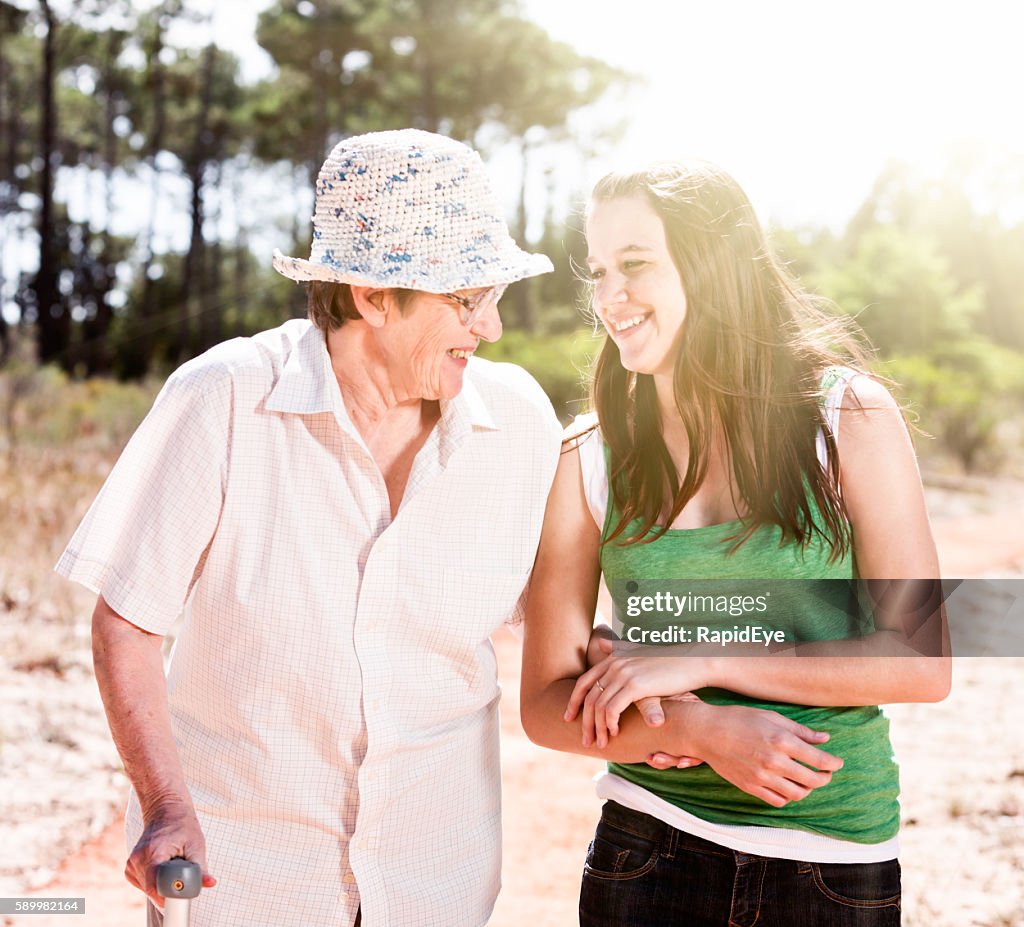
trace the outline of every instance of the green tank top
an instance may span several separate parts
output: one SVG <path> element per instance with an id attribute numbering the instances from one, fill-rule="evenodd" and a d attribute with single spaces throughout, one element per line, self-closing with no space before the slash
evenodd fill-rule
<path id="1" fill-rule="evenodd" d="M 695 693 L 706 702 L 721 705 L 744 705 L 773 710 L 815 730 L 827 731 L 831 738 L 823 748 L 841 757 L 845 764 L 828 785 L 811 792 L 806 798 L 777 809 L 731 785 L 706 764 L 689 769 L 656 770 L 644 764 L 609 764 L 609 770 L 695 816 L 714 823 L 792 828 L 864 844 L 880 843 L 896 835 L 899 823 L 899 779 L 889 738 L 888 721 L 878 707 L 814 707 L 756 700 L 723 689 L 707 688 Z M 630 581 L 662 581 L 695 594 L 729 590 L 720 580 L 736 580 L 744 592 L 753 592 L 761 580 L 771 595 L 771 605 L 759 623 L 772 625 L 772 614 L 784 615 L 787 640 L 838 639 L 871 630 L 870 617 L 860 612 L 851 596 L 855 575 L 852 555 L 830 563 L 828 547 L 818 538 L 807 547 L 781 542 L 781 528 L 763 525 L 731 555 L 727 539 L 743 527 L 739 521 L 695 529 L 671 529 L 655 541 L 625 546 L 605 541 L 617 519 L 610 490 L 602 535 L 601 566 L 610 589 L 620 588 Z M 628 619 L 632 627 L 665 631 L 665 618 L 642 615 Z M 684 614 L 671 622 L 677 627 L 697 624 L 693 615 Z M 732 628 L 737 619 L 726 614 L 717 621 L 724 628 Z M 836 381 L 829 371 L 823 386 Z M 705 613 L 699 624 L 711 625 Z M 741 622 L 753 623 L 748 615 Z"/>

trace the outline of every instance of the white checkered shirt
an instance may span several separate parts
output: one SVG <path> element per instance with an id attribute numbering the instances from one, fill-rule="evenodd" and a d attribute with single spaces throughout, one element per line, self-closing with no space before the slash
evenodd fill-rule
<path id="1" fill-rule="evenodd" d="M 519 367 L 471 359 L 459 397 L 441 404 L 441 419 L 416 457 L 399 513 L 392 523 L 384 480 L 345 410 L 322 335 L 306 321 L 293 320 L 276 329 L 216 347 L 172 375 L 72 539 L 56 570 L 103 595 L 114 610 L 150 633 L 165 634 L 184 607 L 185 615 L 167 679 L 173 729 L 184 770 L 207 841 L 209 867 L 220 883 L 193 902 L 191 927 L 350 925 L 359 907 L 368 927 L 485 924 L 500 886 L 499 690 L 490 635 L 520 608 L 558 455 L 560 428 L 542 389 Z M 126 818 L 129 848 L 142 831 L 139 807 L 133 795 Z"/>

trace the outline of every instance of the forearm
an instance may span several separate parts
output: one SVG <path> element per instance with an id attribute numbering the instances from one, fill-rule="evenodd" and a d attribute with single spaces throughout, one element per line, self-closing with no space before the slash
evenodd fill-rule
<path id="1" fill-rule="evenodd" d="M 950 681 L 950 660 L 942 656 L 922 656 L 893 632 L 879 631 L 858 640 L 807 642 L 790 649 L 765 655 L 709 658 L 706 683 L 760 699 L 816 706 L 850 706 L 939 701 L 948 694 Z"/>
<path id="2" fill-rule="evenodd" d="M 100 597 L 93 616 L 93 650 L 95 673 L 113 739 L 141 804 L 144 815 L 157 805 L 180 804 L 192 807 L 171 729 L 161 651 L 162 638 L 144 631 L 119 616 Z"/>
<path id="3" fill-rule="evenodd" d="M 644 763 L 653 753 L 662 752 L 675 756 L 700 756 L 700 733 L 715 707 L 697 702 L 664 701 L 662 705 L 665 716 L 664 724 L 655 728 L 647 726 L 633 706 L 622 715 L 620 734 L 611 740 L 606 748 L 600 749 L 594 745 L 584 747 L 581 719 L 579 715 L 570 722 L 564 720 L 566 705 L 575 683 L 574 679 L 558 679 L 533 696 L 524 691 L 521 698 L 521 718 L 524 729 L 532 742 L 550 749 L 590 756 L 617 763 Z"/>

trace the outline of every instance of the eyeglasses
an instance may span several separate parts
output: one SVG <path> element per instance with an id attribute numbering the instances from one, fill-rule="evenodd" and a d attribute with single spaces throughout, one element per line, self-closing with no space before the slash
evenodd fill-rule
<path id="1" fill-rule="evenodd" d="M 507 284 L 501 284 L 481 291 L 471 296 L 463 296 L 453 293 L 444 293 L 439 295 L 458 304 L 460 308 L 459 314 L 461 323 L 468 328 L 472 327 L 481 317 L 486 309 L 492 306 L 496 306 L 507 288 Z"/>

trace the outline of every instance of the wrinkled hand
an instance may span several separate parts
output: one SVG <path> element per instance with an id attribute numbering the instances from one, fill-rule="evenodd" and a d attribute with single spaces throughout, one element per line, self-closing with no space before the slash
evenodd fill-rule
<path id="1" fill-rule="evenodd" d="M 742 790 L 777 808 L 806 797 L 812 791 L 830 783 L 833 772 L 842 768 L 843 760 L 813 745 L 828 742 L 828 733 L 814 731 L 773 711 L 733 705 L 729 706 L 706 706 L 706 721 L 699 736 L 701 756 L 718 774 Z"/>
<path id="2" fill-rule="evenodd" d="M 664 721 L 661 712 L 650 707 L 650 697 L 667 697 L 699 688 L 708 683 L 701 677 L 707 666 L 703 659 L 684 655 L 688 648 L 668 647 L 652 647 L 601 638 L 591 642 L 606 656 L 579 677 L 569 699 L 564 717 L 571 722 L 582 709 L 583 746 L 606 747 L 610 736 L 618 735 L 620 715 L 631 704 L 636 703 L 649 726 L 656 726 Z M 641 703 L 646 701 L 647 707 L 641 709 Z"/>
<path id="3" fill-rule="evenodd" d="M 205 840 L 193 808 L 178 802 L 155 806 L 146 817 L 145 827 L 139 840 L 128 859 L 125 869 L 125 877 L 131 884 L 145 893 L 159 908 L 163 909 L 163 899 L 156 891 L 156 866 L 172 858 L 180 856 L 198 863 L 203 871 L 202 888 L 213 888 L 216 884 L 216 879 L 207 873 Z"/>

